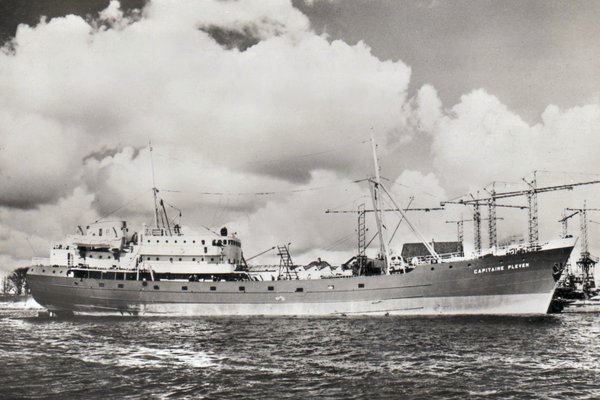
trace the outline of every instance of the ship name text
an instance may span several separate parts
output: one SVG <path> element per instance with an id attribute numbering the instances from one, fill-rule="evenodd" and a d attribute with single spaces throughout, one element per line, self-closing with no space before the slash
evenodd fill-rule
<path id="1" fill-rule="evenodd" d="M 477 268 L 473 270 L 473 274 L 478 274 L 501 271 L 518 269 L 527 268 L 530 266 L 528 262 L 524 263 L 511 264 L 504 266 L 504 265 L 492 267 Z"/>

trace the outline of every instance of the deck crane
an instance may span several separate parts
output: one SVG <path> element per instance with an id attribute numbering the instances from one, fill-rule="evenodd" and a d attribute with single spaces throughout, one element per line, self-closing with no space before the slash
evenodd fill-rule
<path id="1" fill-rule="evenodd" d="M 536 245 L 539 239 L 538 217 L 537 196 L 540 193 L 561 190 L 571 190 L 575 187 L 579 186 L 596 184 L 600 183 L 600 180 L 582 182 L 544 187 L 537 187 L 537 182 L 536 171 L 534 171 L 532 181 L 523 180 L 529 185 L 529 189 L 516 191 L 500 192 L 495 192 L 488 197 L 478 198 L 464 199 L 452 201 L 444 201 L 439 204 L 442 206 L 446 204 L 455 204 L 472 205 L 477 210 L 481 204 L 492 204 L 492 208 L 500 206 L 494 203 L 496 199 L 503 199 L 522 196 L 526 196 L 528 200 L 528 206 L 510 206 L 517 208 L 528 209 L 528 227 L 529 241 L 530 245 Z"/>
<path id="2" fill-rule="evenodd" d="M 357 261 L 359 266 L 359 270 L 363 270 L 366 262 L 366 249 L 375 238 L 375 236 L 367 242 L 366 239 L 366 231 L 365 214 L 376 211 L 375 209 L 366 209 L 364 203 L 361 203 L 356 210 L 336 210 L 328 209 L 324 212 L 333 214 L 337 213 L 342 214 L 358 214 L 358 252 Z M 377 211 L 382 212 L 418 211 L 425 212 L 444 210 L 444 207 L 410 207 L 415 198 L 412 195 L 409 200 L 409 205 L 401 210 L 398 208 L 387 208 Z M 391 236 L 388 241 L 388 245 L 390 244 L 404 218 L 402 217 L 398 222 Z"/>

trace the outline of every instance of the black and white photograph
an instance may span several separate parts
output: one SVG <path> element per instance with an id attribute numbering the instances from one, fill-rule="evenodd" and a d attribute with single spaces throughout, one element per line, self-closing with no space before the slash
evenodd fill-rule
<path id="1" fill-rule="evenodd" d="M 0 0 L 0 399 L 600 399 L 600 19 L 599 0 Z"/>

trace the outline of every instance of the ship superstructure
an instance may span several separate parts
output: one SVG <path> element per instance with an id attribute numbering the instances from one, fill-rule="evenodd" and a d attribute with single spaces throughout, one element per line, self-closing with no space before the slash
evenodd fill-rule
<path id="1" fill-rule="evenodd" d="M 219 234 L 215 233 L 200 235 L 185 235 L 178 226 L 171 232 L 163 228 L 146 228 L 140 232 L 130 232 L 125 221 L 104 221 L 91 224 L 84 229 L 80 229 L 80 234 L 67 236 L 65 240 L 52 244 L 49 259 L 35 259 L 36 264 L 68 267 L 71 276 L 82 277 L 97 276 L 100 272 L 105 274 L 134 273 L 139 278 L 156 280 L 173 279 L 210 279 L 216 275 L 227 275 L 239 273 L 245 276 L 245 271 L 236 271 L 242 263 L 241 241 L 234 235 L 228 235 L 227 228 L 223 228 Z"/>

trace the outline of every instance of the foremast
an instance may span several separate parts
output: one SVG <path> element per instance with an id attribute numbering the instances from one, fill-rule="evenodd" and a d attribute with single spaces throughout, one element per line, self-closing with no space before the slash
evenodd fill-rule
<path id="1" fill-rule="evenodd" d="M 440 257 L 429 243 L 425 239 L 407 217 L 403 210 L 383 184 L 381 183 L 380 170 L 375 141 L 371 133 L 371 143 L 375 173 L 374 179 L 369 179 L 372 199 L 380 244 L 380 255 L 384 258 L 385 268 L 385 274 L 390 274 L 390 269 L 389 265 L 390 257 L 389 244 L 385 229 L 385 224 L 383 216 L 383 201 L 382 194 L 385 193 L 401 216 L 408 225 L 411 230 L 419 239 L 430 253 L 434 260 L 439 261 Z"/>
<path id="2" fill-rule="evenodd" d="M 375 179 L 371 181 L 371 185 L 369 185 L 371 193 L 375 216 L 380 247 L 380 255 L 383 257 L 385 266 L 385 274 L 390 274 L 389 264 L 390 256 L 387 237 L 386 233 L 383 228 L 385 227 L 384 221 L 384 217 L 382 212 L 383 208 L 382 198 L 380 188 L 381 188 L 380 169 L 376 150 L 376 146 L 373 135 L 371 135 L 371 142 L 375 174 Z"/>

